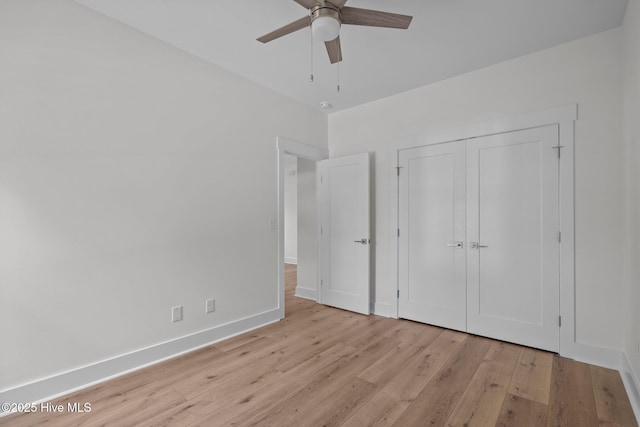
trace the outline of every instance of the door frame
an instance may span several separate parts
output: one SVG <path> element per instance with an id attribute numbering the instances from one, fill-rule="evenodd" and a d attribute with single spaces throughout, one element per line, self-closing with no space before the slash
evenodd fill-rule
<path id="1" fill-rule="evenodd" d="M 391 263 L 391 277 L 396 283 L 393 295 L 389 295 L 391 301 L 396 300 L 391 314 L 395 319 L 399 317 L 397 291 L 399 287 L 399 247 L 397 233 L 399 226 L 398 210 L 399 206 L 399 196 L 398 163 L 400 150 L 450 142 L 557 124 L 559 129 L 558 141 L 562 151 L 560 160 L 559 191 L 559 221 L 562 238 L 560 250 L 560 314 L 562 321 L 560 331 L 559 354 L 569 357 L 577 357 L 584 353 L 583 345 L 576 342 L 575 317 L 575 266 L 574 203 L 574 123 L 577 119 L 577 104 L 567 105 L 468 125 L 456 128 L 431 131 L 426 133 L 398 138 L 393 145 L 390 164 L 391 190 L 391 235 L 395 236 L 392 240 L 391 254 L 395 257 Z"/>
<path id="2" fill-rule="evenodd" d="M 278 311 L 280 320 L 285 318 L 285 287 L 284 264 L 284 221 L 285 213 L 284 202 L 285 188 L 284 184 L 286 171 L 286 164 L 285 155 L 289 154 L 299 158 L 302 158 L 316 162 L 329 158 L 329 150 L 313 146 L 283 137 L 276 137 L 277 159 L 277 177 L 278 181 L 277 194 L 278 253 L 277 260 L 278 264 L 277 268 L 278 276 Z M 316 239 L 319 251 L 320 238 L 319 227 L 316 227 Z M 319 279 L 320 269 L 318 265 L 316 279 L 316 289 L 319 289 Z M 320 192 L 316 191 L 316 212 L 319 207 L 318 197 Z"/>

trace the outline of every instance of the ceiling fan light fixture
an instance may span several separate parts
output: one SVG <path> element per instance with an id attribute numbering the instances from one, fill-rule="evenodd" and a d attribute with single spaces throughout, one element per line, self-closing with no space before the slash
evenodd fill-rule
<path id="1" fill-rule="evenodd" d="M 339 21 L 335 18 L 331 16 L 319 16 L 313 20 L 312 25 L 312 33 L 314 38 L 325 42 L 334 40 L 338 37 L 340 30 L 341 25 Z"/>
<path id="2" fill-rule="evenodd" d="M 341 25 L 339 9 L 325 1 L 323 5 L 319 5 L 311 9 L 311 29 L 313 38 L 325 42 L 335 40 L 339 35 Z"/>

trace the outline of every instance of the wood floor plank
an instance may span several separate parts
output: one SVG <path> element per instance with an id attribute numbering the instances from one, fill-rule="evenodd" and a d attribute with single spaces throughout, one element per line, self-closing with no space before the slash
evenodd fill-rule
<path id="1" fill-rule="evenodd" d="M 433 342 L 415 356 L 391 379 L 386 384 L 383 389 L 385 393 L 400 401 L 405 401 L 412 402 L 425 387 L 449 360 L 452 354 L 455 354 L 462 345 L 467 335 L 455 331 L 443 330 Z"/>
<path id="2" fill-rule="evenodd" d="M 282 355 L 276 368 L 282 372 L 286 372 L 297 366 L 303 361 L 327 348 L 339 343 L 349 343 L 350 347 L 353 343 L 350 339 L 345 339 L 344 329 L 358 330 L 362 327 L 368 328 L 370 323 L 352 320 L 346 321 L 335 321 L 331 320 L 324 323 L 317 329 L 313 329 L 290 341 L 290 343 L 283 343 L 289 351 L 287 355 Z"/>
<path id="3" fill-rule="evenodd" d="M 366 402 L 372 397 L 376 388 L 375 384 L 369 382 L 356 377 L 350 382 L 342 387 L 336 392 L 331 394 L 321 401 L 316 401 L 313 399 L 309 399 L 306 406 L 293 421 L 293 425 L 301 427 L 315 427 L 319 426 L 328 427 L 341 426 L 345 420 L 351 416 L 357 406 Z M 270 425 L 279 427 L 286 424 L 276 421 Z"/>
<path id="4" fill-rule="evenodd" d="M 516 395 L 508 394 L 504 401 L 504 405 L 501 409 L 500 415 L 495 425 L 502 427 L 547 427 L 548 406 Z"/>
<path id="5" fill-rule="evenodd" d="M 309 360 L 279 377 L 268 381 L 252 383 L 249 387 L 242 387 L 232 390 L 228 390 L 224 393 L 214 393 L 207 396 L 210 400 L 210 404 L 206 407 L 204 415 L 212 414 L 201 419 L 196 425 L 206 426 L 215 425 L 231 425 L 233 420 L 238 425 L 287 399 L 299 389 L 301 376 L 312 378 L 329 367 L 354 354 L 357 349 L 341 344 L 337 344 L 322 353 L 313 357 Z"/>
<path id="6" fill-rule="evenodd" d="M 410 405 L 410 401 L 404 400 L 400 400 L 388 394 L 383 390 L 379 390 L 369 400 L 365 402 L 348 418 L 344 422 L 340 427 L 360 427 L 364 426 L 373 427 L 389 427 L 393 425 L 406 409 Z"/>
<path id="7" fill-rule="evenodd" d="M 272 424 L 276 425 L 290 425 L 291 420 L 297 419 L 300 413 L 309 407 L 309 402 L 316 403 L 328 398 L 349 384 L 360 373 L 377 360 L 379 354 L 387 352 L 399 344 L 390 336 L 381 335 L 378 339 L 371 342 L 356 353 L 340 360 L 307 380 L 306 385 L 298 390 L 293 390 L 290 396 L 285 400 L 280 401 L 248 420 L 235 420 L 238 424 L 253 425 L 271 425 L 272 420 L 276 419 L 286 424 Z M 244 414 L 239 417 L 244 419 Z M 328 417 L 329 413 L 324 415 Z"/>
<path id="8" fill-rule="evenodd" d="M 495 340 L 482 363 L 485 364 L 489 364 L 494 372 L 511 377 L 513 377 L 517 364 L 523 350 L 523 347 L 517 345 Z"/>
<path id="9" fill-rule="evenodd" d="M 161 412 L 174 407 L 184 404 L 186 401 L 180 394 L 171 389 L 162 389 L 145 397 L 144 399 L 134 399 L 118 408 L 119 410 L 104 411 L 99 414 L 92 414 L 92 418 L 85 424 L 87 427 L 106 426 L 138 425 Z"/>
<path id="10" fill-rule="evenodd" d="M 116 401 L 122 396 L 137 394 L 142 395 L 153 389 L 162 387 L 167 384 L 171 384 L 178 378 L 183 378 L 191 373 L 196 373 L 204 364 L 214 362 L 224 355 L 213 347 L 206 347 L 188 354 L 182 355 L 123 376 L 90 387 L 72 394 L 60 399 L 61 403 L 74 402 L 91 402 L 96 410 L 114 405 L 107 402 Z M 148 378 L 154 378 L 152 384 Z"/>
<path id="11" fill-rule="evenodd" d="M 456 408 L 447 421 L 447 425 L 457 426 L 455 425 L 467 426 L 471 425 L 484 426 L 490 426 L 495 424 L 500 414 L 521 350 L 516 346 L 500 342 L 494 342 L 462 396 Z"/>
<path id="12" fill-rule="evenodd" d="M 254 342 L 264 337 L 264 335 L 257 332 L 258 331 L 254 331 L 249 333 L 243 334 L 237 336 L 220 342 L 213 345 L 213 347 L 223 352 L 231 351 L 238 347 L 242 346 L 246 344 Z"/>
<path id="13" fill-rule="evenodd" d="M 235 349 L 216 362 L 202 364 L 196 372 L 191 372 L 172 382 L 173 388 L 180 393 L 187 399 L 191 399 L 208 390 L 234 381 L 238 371 L 245 366 L 250 365 L 254 366 L 258 371 L 258 375 L 262 375 L 273 370 L 274 367 L 260 363 L 273 352 L 277 350 L 279 343 L 267 338 L 262 338 L 259 340 L 253 341 Z"/>
<path id="14" fill-rule="evenodd" d="M 211 404 L 206 409 L 210 415 L 202 418 L 194 426 L 229 425 L 242 425 L 252 418 L 284 401 L 288 400 L 290 396 L 295 394 L 301 385 L 305 385 L 320 372 L 324 372 L 333 365 L 355 354 L 356 349 L 342 344 L 338 344 L 318 355 L 314 356 L 309 360 L 284 374 L 276 380 L 266 382 L 262 384 L 255 383 L 250 386 L 230 391 L 222 395 L 212 396 Z M 306 381 L 299 381 L 303 376 Z"/>
<path id="15" fill-rule="evenodd" d="M 491 343 L 483 338 L 471 336 L 465 340 L 457 351 L 453 354 L 448 362 L 440 369 L 435 377 L 425 387 L 394 424 L 399 427 L 423 425 L 442 425 L 450 416 L 471 379 L 475 374 L 479 365 L 489 350 Z"/>
<path id="16" fill-rule="evenodd" d="M 589 365 L 593 386 L 595 403 L 599 424 L 609 426 L 637 426 L 636 419 L 632 416 L 633 412 L 621 378 L 619 373 L 613 370 Z"/>
<path id="17" fill-rule="evenodd" d="M 553 359 L 553 354 L 548 352 L 529 348 L 524 348 L 521 353 L 520 358 L 516 367 L 509 392 L 516 395 L 541 403 L 545 405 L 549 404 L 549 399 Z"/>
<path id="18" fill-rule="evenodd" d="M 589 365 L 555 355 L 553 355 L 553 367 L 550 403 L 548 419 L 548 426 L 568 426 L 572 425 L 584 427 L 599 426 Z"/>
<path id="19" fill-rule="evenodd" d="M 185 402 L 185 403 L 162 410 L 156 415 L 140 421 L 135 425 L 138 427 L 153 427 L 176 426 L 183 426 L 191 424 L 202 417 L 192 412 L 193 403 L 189 402 Z"/>
<path id="20" fill-rule="evenodd" d="M 405 362 L 412 358 L 418 353 L 427 348 L 432 341 L 436 339 L 438 335 L 442 333 L 440 329 L 434 328 L 424 329 L 423 333 L 412 337 L 413 341 L 402 341 L 403 337 L 398 334 L 394 334 L 394 338 L 400 339 L 401 341 L 398 345 L 386 354 L 381 357 L 361 373 L 360 372 L 359 377 L 372 383 L 383 383 L 396 375 L 396 371 L 401 369 L 405 366 Z M 396 366 L 398 369 L 389 369 L 390 366 Z"/>
<path id="21" fill-rule="evenodd" d="M 586 427 L 597 425 L 638 426 L 617 372 L 584 364 L 536 350 L 409 321 L 362 315 L 324 306 L 294 296 L 295 267 L 286 266 L 285 319 L 250 332 L 56 399 L 51 404 L 91 403 L 91 413 L 43 413 L 14 415 L 0 419 L 2 427 L 29 426 L 65 427 L 74 426 L 261 426 L 400 426 L 405 427 L 429 425 L 572 426 Z"/>
<path id="22" fill-rule="evenodd" d="M 455 409 L 449 417 L 446 424 L 454 426 L 459 425 L 469 425 L 488 426 L 495 425 L 500 413 L 507 391 L 511 377 L 491 371 L 486 365 L 482 365 L 471 380 Z"/>

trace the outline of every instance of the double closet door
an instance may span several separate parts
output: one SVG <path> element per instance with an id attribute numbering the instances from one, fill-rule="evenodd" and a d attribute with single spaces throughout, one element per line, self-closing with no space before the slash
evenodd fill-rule
<path id="1" fill-rule="evenodd" d="M 559 345 L 559 194 L 558 126 L 550 126 L 404 150 L 399 153 L 400 178 L 399 183 L 399 317 L 557 352 Z"/>

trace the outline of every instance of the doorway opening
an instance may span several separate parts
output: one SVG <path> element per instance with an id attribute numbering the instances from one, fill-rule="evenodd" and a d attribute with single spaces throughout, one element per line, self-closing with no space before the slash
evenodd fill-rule
<path id="1" fill-rule="evenodd" d="M 295 288 L 297 284 L 297 265 L 298 243 L 298 179 L 297 172 L 298 157 L 285 153 L 284 199 L 284 252 L 285 290 L 286 300 L 295 294 Z"/>
<path id="2" fill-rule="evenodd" d="M 278 271 L 279 312 L 282 320 L 285 316 L 285 299 L 287 276 L 290 281 L 295 278 L 296 284 L 292 291 L 299 297 L 316 300 L 318 285 L 318 266 L 319 228 L 317 222 L 318 202 L 316 192 L 316 162 L 328 158 L 330 154 L 327 150 L 279 137 L 277 141 L 278 159 Z M 290 175 L 295 166 L 295 173 Z"/>

